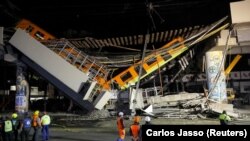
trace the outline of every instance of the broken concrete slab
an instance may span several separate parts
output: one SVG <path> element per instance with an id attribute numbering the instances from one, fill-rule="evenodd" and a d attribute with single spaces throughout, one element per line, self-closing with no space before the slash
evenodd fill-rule
<path id="1" fill-rule="evenodd" d="M 205 97 L 203 98 L 198 99 L 190 100 L 182 104 L 182 107 L 186 108 L 189 107 L 200 105 L 202 106 L 202 104 L 203 106 L 206 101 L 206 98 Z"/>
<path id="2" fill-rule="evenodd" d="M 214 112 L 218 113 L 222 113 L 224 109 L 226 111 L 228 115 L 232 117 L 237 118 L 239 117 L 238 113 L 235 113 L 233 107 L 233 105 L 231 104 L 217 103 L 209 103 L 208 105 L 208 109 L 212 110 Z"/>
<path id="3" fill-rule="evenodd" d="M 188 100 L 200 98 L 203 95 L 199 93 L 190 93 L 184 92 L 182 93 L 177 94 L 173 95 L 159 96 L 153 96 L 149 97 L 147 102 L 149 103 L 147 104 L 155 104 L 164 103 L 171 102 L 186 101 Z"/>

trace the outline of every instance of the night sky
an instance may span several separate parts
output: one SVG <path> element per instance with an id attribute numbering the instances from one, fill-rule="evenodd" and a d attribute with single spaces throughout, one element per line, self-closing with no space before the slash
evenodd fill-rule
<path id="1" fill-rule="evenodd" d="M 0 3 L 0 25 L 7 27 L 13 27 L 18 20 L 25 18 L 35 23 L 49 32 L 57 36 L 57 37 L 76 38 L 89 36 L 97 38 L 102 38 L 140 34 L 146 33 L 148 28 L 151 32 L 156 31 L 164 31 L 170 29 L 180 28 L 197 25 L 207 25 L 227 15 L 230 15 L 229 0 L 150 0 L 109 0 L 101 1 L 93 0 L 89 1 L 73 0 L 62 1 L 60 0 L 38 0 L 34 1 L 18 0 L 2 0 Z"/>

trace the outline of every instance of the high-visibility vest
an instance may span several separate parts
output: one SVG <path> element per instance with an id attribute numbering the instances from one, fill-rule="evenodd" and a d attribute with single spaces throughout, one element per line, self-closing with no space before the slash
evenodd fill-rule
<path id="1" fill-rule="evenodd" d="M 47 115 L 43 115 L 45 116 L 42 116 L 41 121 L 42 125 L 49 125 L 51 121 L 50 118 L 51 117 Z"/>
<path id="2" fill-rule="evenodd" d="M 40 123 L 37 122 L 40 122 L 39 116 L 37 115 L 33 115 L 32 120 L 32 126 L 35 127 L 40 126 Z"/>
<path id="3" fill-rule="evenodd" d="M 123 119 L 120 117 L 118 117 L 117 120 L 117 125 L 119 136 L 121 139 L 125 139 L 125 130 L 123 122 Z"/>
<path id="4" fill-rule="evenodd" d="M 11 120 L 6 120 L 4 123 L 5 126 L 4 129 L 5 132 L 9 132 L 12 131 L 12 124 Z"/>
<path id="5" fill-rule="evenodd" d="M 117 126 L 118 130 L 123 129 L 124 129 L 123 119 L 120 117 L 118 117 L 117 120 Z"/>
<path id="6" fill-rule="evenodd" d="M 138 124 L 134 124 L 130 126 L 131 133 L 132 135 L 132 139 L 133 141 L 137 141 L 139 139 L 139 135 L 140 127 Z"/>
<path id="7" fill-rule="evenodd" d="M 228 115 L 224 114 L 220 114 L 219 119 L 220 120 L 226 121 L 230 121 L 231 119 Z"/>

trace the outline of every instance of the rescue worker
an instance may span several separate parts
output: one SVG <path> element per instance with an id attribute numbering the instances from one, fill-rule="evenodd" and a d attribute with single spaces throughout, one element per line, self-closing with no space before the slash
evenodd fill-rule
<path id="1" fill-rule="evenodd" d="M 42 131 L 42 139 L 43 141 L 47 141 L 49 138 L 49 126 L 51 122 L 50 116 L 45 112 L 42 114 L 45 114 L 41 117 Z"/>
<path id="2" fill-rule="evenodd" d="M 129 129 L 130 133 L 131 138 L 132 136 L 132 141 L 139 141 L 140 129 L 140 125 L 139 124 L 140 120 L 140 116 L 135 116 L 134 118 L 134 122 L 130 127 L 130 131 Z"/>
<path id="3" fill-rule="evenodd" d="M 230 116 L 228 116 L 226 111 L 224 109 L 222 113 L 222 114 L 219 115 L 220 124 L 223 125 L 228 125 L 228 122 L 232 120 L 231 119 Z"/>
<path id="4" fill-rule="evenodd" d="M 117 120 L 117 124 L 119 139 L 118 137 L 117 141 L 124 141 L 125 137 L 125 131 L 124 118 L 123 120 L 124 113 L 123 112 L 119 112 L 118 115 Z"/>
<path id="5" fill-rule="evenodd" d="M 20 122 L 21 136 L 21 141 L 29 141 L 29 134 L 31 129 L 31 125 L 32 121 L 31 118 L 30 118 L 28 113 L 26 113 L 25 112 L 24 117 Z"/>
<path id="6" fill-rule="evenodd" d="M 41 121 L 39 116 L 39 112 L 40 111 L 36 110 L 33 115 L 32 118 L 32 126 L 34 130 L 32 141 L 38 141 L 38 139 L 41 127 Z"/>
<path id="7" fill-rule="evenodd" d="M 18 141 L 18 133 L 19 123 L 18 114 L 15 112 L 13 112 L 11 120 L 12 121 L 13 129 L 14 137 L 14 141 Z"/>
<path id="8" fill-rule="evenodd" d="M 141 117 L 138 115 L 135 115 L 133 119 L 133 121 L 137 121 L 139 124 L 141 120 Z"/>
<path id="9" fill-rule="evenodd" d="M 6 116 L 4 123 L 4 129 L 5 137 L 5 141 L 13 141 L 13 127 L 11 119 L 9 116 Z"/>
<path id="10" fill-rule="evenodd" d="M 145 124 L 143 125 L 151 125 L 151 118 L 148 116 L 146 116 L 144 120 L 145 120 Z"/>
<path id="11" fill-rule="evenodd" d="M 17 112 L 13 112 L 11 117 L 13 118 L 17 118 L 18 116 Z"/>

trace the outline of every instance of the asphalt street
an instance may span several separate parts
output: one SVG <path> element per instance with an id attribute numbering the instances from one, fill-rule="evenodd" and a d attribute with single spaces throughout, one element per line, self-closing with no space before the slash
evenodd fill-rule
<path id="1" fill-rule="evenodd" d="M 112 120 L 108 120 L 92 121 L 94 122 L 88 121 L 79 121 L 77 122 L 75 121 L 75 125 L 67 126 L 53 125 L 53 123 L 51 128 L 50 126 L 50 137 L 49 141 L 116 141 L 118 135 L 116 127 L 116 121 L 117 120 L 113 119 Z M 198 119 L 194 120 L 182 119 L 153 119 L 152 124 L 166 124 L 164 125 L 177 124 L 185 125 L 192 124 L 194 125 L 201 124 L 215 125 L 220 123 L 216 120 L 202 120 Z M 129 125 L 132 124 L 132 121 L 128 119 L 129 120 L 125 120 L 126 136 L 125 141 L 131 141 L 131 139 L 128 133 L 129 131 Z M 33 130 L 30 134 L 30 138 L 31 140 Z M 143 121 L 140 123 L 142 124 L 145 122 Z M 77 126 L 80 125 L 82 126 L 80 127 Z M 76 123 L 80 123 L 77 125 Z M 70 125 L 69 122 L 68 125 Z"/>

